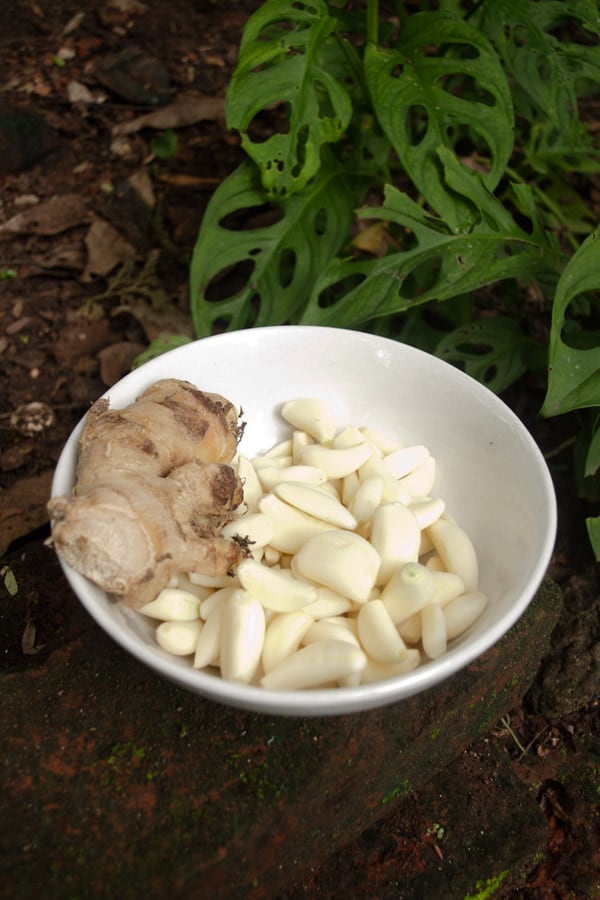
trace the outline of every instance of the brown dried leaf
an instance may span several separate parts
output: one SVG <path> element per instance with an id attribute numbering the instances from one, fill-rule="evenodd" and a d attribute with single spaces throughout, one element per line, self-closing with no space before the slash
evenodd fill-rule
<path id="1" fill-rule="evenodd" d="M 35 655 L 43 648 L 43 644 L 36 645 L 36 626 L 31 620 L 27 620 L 22 636 L 21 643 L 21 648 L 24 655 Z"/>
<path id="2" fill-rule="evenodd" d="M 102 24 L 109 26 L 112 25 L 125 25 L 132 17 L 144 15 L 147 12 L 148 6 L 138 0 L 110 0 L 99 10 L 99 16 Z"/>
<path id="3" fill-rule="evenodd" d="M 86 202 L 83 197 L 77 194 L 65 194 L 53 197 L 47 201 L 36 205 L 14 216 L 6 222 L 0 224 L 0 240 L 11 238 L 17 234 L 35 234 L 49 236 L 61 233 L 89 221 L 91 214 Z"/>
<path id="4" fill-rule="evenodd" d="M 120 305 L 113 310 L 114 315 L 126 312 L 135 318 L 143 330 L 145 335 L 149 342 L 167 334 L 180 334 L 193 337 L 194 331 L 191 316 L 177 307 L 174 303 L 168 303 L 155 304 L 140 297 L 130 297 L 126 303 Z"/>
<path id="5" fill-rule="evenodd" d="M 96 219 L 90 227 L 85 238 L 85 243 L 88 255 L 85 269 L 81 277 L 82 281 L 89 282 L 96 276 L 104 277 L 126 260 L 135 258 L 135 249 L 112 225 L 101 219 Z"/>
<path id="6" fill-rule="evenodd" d="M 47 253 L 33 255 L 29 261 L 30 265 L 38 267 L 42 269 L 61 269 L 80 270 L 84 268 L 85 261 L 83 249 L 79 241 L 77 244 L 71 243 L 65 243 L 55 247 L 50 248 Z"/>
<path id="7" fill-rule="evenodd" d="M 105 347 L 98 355 L 100 366 L 100 375 L 103 382 L 107 387 L 111 387 L 130 371 L 135 358 L 146 349 L 146 345 L 128 341 L 120 341 Z"/>
<path id="8" fill-rule="evenodd" d="M 118 124 L 112 130 L 113 137 L 119 137 L 137 132 L 144 128 L 161 129 L 171 129 L 188 126 L 204 120 L 216 120 L 224 116 L 224 98 L 219 98 L 189 94 L 181 94 L 166 106 L 127 122 Z"/>
<path id="9" fill-rule="evenodd" d="M 46 505 L 49 498 L 53 474 L 53 470 L 49 470 L 37 476 L 21 479 L 5 491 L 0 491 L 0 507 L 3 511 L 0 515 L 0 555 L 4 554 L 13 541 L 28 534 L 45 524 L 48 520 Z"/>

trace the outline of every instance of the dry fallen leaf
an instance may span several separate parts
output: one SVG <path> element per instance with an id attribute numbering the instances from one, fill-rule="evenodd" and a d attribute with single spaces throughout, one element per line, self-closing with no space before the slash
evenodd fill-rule
<path id="1" fill-rule="evenodd" d="M 147 349 L 145 344 L 127 341 L 120 341 L 112 344 L 101 350 L 98 355 L 100 366 L 100 375 L 103 382 L 107 387 L 111 387 L 131 370 L 134 359 Z"/>
<path id="2" fill-rule="evenodd" d="M 67 95 L 70 102 L 74 104 L 80 103 L 85 105 L 97 102 L 96 98 L 85 84 L 76 80 L 71 80 L 66 87 Z"/>
<path id="3" fill-rule="evenodd" d="M 128 297 L 127 302 L 120 305 L 113 309 L 114 315 L 126 312 L 135 318 L 143 330 L 146 338 L 150 342 L 162 336 L 170 334 L 179 334 L 193 337 L 194 331 L 191 315 L 177 307 L 174 303 L 167 302 L 160 304 L 155 304 L 140 297 Z"/>
<path id="4" fill-rule="evenodd" d="M 85 238 L 85 243 L 87 251 L 87 263 L 81 277 L 82 282 L 91 282 L 95 276 L 103 277 L 107 275 L 127 259 L 134 259 L 135 251 L 133 247 L 112 225 L 101 219 L 96 219 L 90 227 Z"/>
<path id="5" fill-rule="evenodd" d="M 33 255 L 28 259 L 28 264 L 33 267 L 37 267 L 41 269 L 66 269 L 79 271 L 84 268 L 85 260 L 83 248 L 80 241 L 76 243 L 70 242 L 62 243 L 58 246 L 49 248 L 46 253 Z"/>
<path id="6" fill-rule="evenodd" d="M 154 209 L 156 202 L 156 198 L 152 181 L 146 169 L 142 169 L 132 175 L 127 179 L 130 184 L 144 202 L 149 209 Z"/>
<path id="7" fill-rule="evenodd" d="M 38 204 L 17 214 L 7 221 L 0 225 L 0 240 L 10 238 L 17 234 L 35 234 L 49 236 L 60 233 L 89 221 L 91 214 L 87 204 L 83 197 L 77 194 L 65 194 L 53 197 L 47 201 Z"/>
<path id="8" fill-rule="evenodd" d="M 110 0 L 99 10 L 99 15 L 100 19 L 104 25 L 125 25 L 132 17 L 144 15 L 147 12 L 148 6 L 138 0 Z"/>
<path id="9" fill-rule="evenodd" d="M 212 97 L 187 94 L 181 94 L 169 104 L 155 111 L 143 115 L 128 122 L 118 124 L 112 130 L 113 137 L 120 137 L 137 132 L 144 128 L 161 129 L 171 129 L 188 126 L 204 120 L 215 120 L 224 116 L 224 99 Z"/>
<path id="10" fill-rule="evenodd" d="M 28 619 L 25 625 L 21 641 L 21 648 L 24 655 L 36 655 L 45 646 L 42 644 L 36 644 L 36 636 L 37 632 L 35 623 Z"/>
<path id="11" fill-rule="evenodd" d="M 49 469 L 38 476 L 18 480 L 9 488 L 0 492 L 0 507 L 3 511 L 0 515 L 0 555 L 4 554 L 12 542 L 44 525 L 48 520 L 46 505 L 50 495 L 51 484 L 54 471 Z"/>

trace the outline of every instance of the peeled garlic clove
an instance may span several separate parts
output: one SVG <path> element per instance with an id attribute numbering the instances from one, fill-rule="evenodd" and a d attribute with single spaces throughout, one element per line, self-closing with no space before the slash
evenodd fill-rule
<path id="1" fill-rule="evenodd" d="M 467 592 L 471 592 L 477 590 L 479 578 L 478 562 L 474 546 L 466 533 L 459 525 L 444 518 L 440 518 L 428 528 L 428 533 L 447 571 L 455 573 L 461 577 Z"/>
<path id="2" fill-rule="evenodd" d="M 202 619 L 206 621 L 216 606 L 221 603 L 230 596 L 239 587 L 239 583 L 236 582 L 236 586 L 221 588 L 214 591 L 206 598 L 202 602 L 200 609 L 200 615 Z"/>
<path id="3" fill-rule="evenodd" d="M 436 468 L 435 458 L 429 456 L 410 473 L 399 480 L 400 487 L 410 495 L 421 497 L 429 495 L 434 485 L 435 480 Z"/>
<path id="4" fill-rule="evenodd" d="M 421 656 L 420 651 L 416 648 L 407 648 L 405 654 L 401 660 L 397 662 L 389 664 L 379 663 L 373 659 L 369 659 L 361 674 L 360 684 L 368 684 L 399 676 L 411 671 L 417 667 L 421 660 Z"/>
<path id="5" fill-rule="evenodd" d="M 487 605 L 487 596 L 478 590 L 460 595 L 445 606 L 443 612 L 445 618 L 448 641 L 455 638 L 468 629 L 479 617 Z"/>
<path id="6" fill-rule="evenodd" d="M 293 443 L 291 437 L 270 448 L 263 456 L 267 458 L 286 457 L 291 461 L 293 450 Z"/>
<path id="7" fill-rule="evenodd" d="M 237 474 L 243 484 L 243 496 L 245 505 L 248 511 L 253 512 L 256 508 L 258 501 L 263 494 L 263 490 L 252 462 L 244 456 L 239 456 L 237 463 Z"/>
<path id="8" fill-rule="evenodd" d="M 324 617 L 336 616 L 340 616 L 350 611 L 352 607 L 352 601 L 346 597 L 344 597 L 328 588 L 316 584 L 317 594 L 317 599 L 306 610 L 314 620 L 318 620 Z M 295 566 L 292 560 L 292 572 L 294 572 Z"/>
<path id="9" fill-rule="evenodd" d="M 434 575 L 424 566 L 416 562 L 409 562 L 399 567 L 382 590 L 381 599 L 395 625 L 411 616 L 432 601 L 436 586 Z"/>
<path id="10" fill-rule="evenodd" d="M 192 584 L 217 589 L 224 587 L 237 586 L 238 582 L 234 574 L 230 575 L 228 574 L 212 576 L 199 572 L 189 572 L 188 576 Z"/>
<path id="11" fill-rule="evenodd" d="M 383 585 L 387 583 L 395 570 L 405 563 L 418 561 L 421 533 L 416 518 L 407 506 L 397 502 L 378 507 L 373 516 L 372 524 L 371 543 L 381 558 L 381 565 L 376 581 L 376 585 Z"/>
<path id="12" fill-rule="evenodd" d="M 366 440 L 379 450 L 383 455 L 387 455 L 402 447 L 401 443 L 387 435 L 377 430 L 367 426 L 363 426 L 358 428 Z"/>
<path id="13" fill-rule="evenodd" d="M 292 456 L 279 456 L 271 457 L 267 455 L 262 455 L 253 458 L 252 463 L 258 475 L 261 469 L 268 468 L 288 468 L 292 463 Z"/>
<path id="14" fill-rule="evenodd" d="M 174 575 L 168 587 L 174 587 L 192 594 L 202 600 L 208 596 L 213 590 L 209 587 L 193 584 L 189 578 L 188 574 L 184 572 L 181 572 Z"/>
<path id="15" fill-rule="evenodd" d="M 394 478 L 402 478 L 413 471 L 431 455 L 428 448 L 422 445 L 415 445 L 395 450 L 385 456 L 383 460 L 386 467 Z"/>
<path id="16" fill-rule="evenodd" d="M 446 572 L 444 564 L 439 555 L 436 554 L 429 556 L 425 564 L 428 569 L 433 572 Z M 426 536 L 426 541 L 429 546 L 427 553 L 434 550 L 434 546 L 429 535 L 427 530 L 421 535 Z M 420 552 L 423 552 L 422 547 L 425 539 L 423 536 Z"/>
<path id="17" fill-rule="evenodd" d="M 353 532 L 335 529 L 324 532 L 309 539 L 297 552 L 294 562 L 295 567 L 301 576 L 322 585 L 351 600 L 364 603 L 368 598 L 375 581 L 380 565 L 380 557 L 368 541 Z"/>
<path id="18" fill-rule="evenodd" d="M 401 622 L 396 626 L 399 633 L 403 640 L 408 644 L 414 645 L 420 642 L 422 631 L 421 616 L 419 611 Z"/>
<path id="19" fill-rule="evenodd" d="M 273 534 L 273 524 L 271 519 L 263 513 L 248 513 L 228 523 L 222 528 L 221 533 L 222 537 L 243 539 L 254 547 L 264 547 L 271 542 Z"/>
<path id="20" fill-rule="evenodd" d="M 358 632 L 357 619 L 342 615 L 333 615 L 321 620 L 326 623 L 335 625 L 348 631 L 358 639 Z"/>
<path id="21" fill-rule="evenodd" d="M 464 592 L 465 588 L 463 580 L 460 576 L 452 572 L 440 571 L 431 571 L 435 587 L 432 602 L 444 607 L 445 606 Z"/>
<path id="22" fill-rule="evenodd" d="M 421 532 L 421 538 L 419 550 L 419 558 L 430 553 L 430 552 L 434 550 L 433 544 L 426 529 L 422 529 Z"/>
<path id="23" fill-rule="evenodd" d="M 315 587 L 297 579 L 289 572 L 285 570 L 269 568 L 251 559 L 245 559 L 237 566 L 237 574 L 243 588 L 260 602 L 266 608 L 279 613 L 297 611 L 307 607 L 317 599 L 317 591 Z"/>
<path id="24" fill-rule="evenodd" d="M 298 465 L 301 460 L 301 454 L 304 448 L 314 442 L 313 438 L 305 431 L 295 430 L 292 435 L 292 465 Z"/>
<path id="25" fill-rule="evenodd" d="M 285 481 L 275 486 L 274 493 L 282 500 L 310 515 L 340 528 L 353 529 L 357 527 L 357 522 L 353 515 L 332 495 L 314 485 L 304 484 Z"/>
<path id="26" fill-rule="evenodd" d="M 147 616 L 164 621 L 191 621 L 200 617 L 201 598 L 187 591 L 176 588 L 164 588 L 154 600 L 142 607 L 139 611 Z"/>
<path id="27" fill-rule="evenodd" d="M 323 470 L 329 479 L 343 478 L 360 468 L 370 456 L 372 452 L 368 444 L 365 442 L 352 447 L 337 449 L 316 444 L 306 447 L 302 452 L 302 462 L 307 465 L 314 466 Z"/>
<path id="28" fill-rule="evenodd" d="M 359 643 L 352 631 L 337 623 L 329 621 L 320 620 L 311 624 L 301 641 L 305 645 L 318 641 L 329 640 L 338 640 L 345 641 L 359 648 Z"/>
<path id="29" fill-rule="evenodd" d="M 284 481 L 289 482 L 298 482 L 316 485 L 320 485 L 327 481 L 327 476 L 322 470 L 314 466 L 302 465 L 292 465 L 285 467 L 261 467 L 258 471 L 258 476 L 262 487 L 265 492 L 273 489 L 280 483 Z"/>
<path id="30" fill-rule="evenodd" d="M 364 443 L 364 437 L 358 428 L 354 426 L 348 426 L 338 433 L 331 442 L 331 446 L 336 449 L 351 447 Z"/>
<path id="31" fill-rule="evenodd" d="M 203 623 L 197 619 L 193 621 L 183 621 L 163 622 L 156 628 L 156 639 L 160 647 L 167 652 L 179 656 L 186 656 L 194 653 L 200 633 L 203 629 Z"/>
<path id="32" fill-rule="evenodd" d="M 222 677 L 226 680 L 247 683 L 251 681 L 258 667 L 263 647 L 265 632 L 265 614 L 261 604 L 243 590 L 236 590 L 224 605 L 220 639 L 220 668 Z"/>
<path id="33" fill-rule="evenodd" d="M 363 669 L 368 661 L 363 651 L 345 641 L 328 641 L 313 643 L 303 647 L 284 660 L 261 679 L 261 685 L 268 690 L 297 690 L 314 688 L 349 677 Z"/>
<path id="34" fill-rule="evenodd" d="M 446 621 L 443 608 L 436 604 L 430 604 L 421 610 L 421 639 L 424 652 L 431 659 L 436 659 L 443 655 L 446 651 L 447 645 L 447 634 Z"/>
<path id="35" fill-rule="evenodd" d="M 282 553 L 289 554 L 296 554 L 301 548 L 312 536 L 327 530 L 331 527 L 326 523 L 295 508 L 284 502 L 273 494 L 267 494 L 262 497 L 258 504 L 259 511 L 265 514 L 271 519 L 273 526 L 273 534 L 269 545 Z"/>
<path id="36" fill-rule="evenodd" d="M 443 515 L 446 505 L 444 501 L 439 497 L 434 499 L 426 499 L 409 502 L 409 506 L 416 518 L 421 529 L 427 528 Z"/>
<path id="37" fill-rule="evenodd" d="M 384 482 L 389 481 L 395 481 L 391 475 L 382 457 L 378 456 L 376 452 L 372 452 L 361 465 L 358 470 L 358 475 L 361 483 L 375 477 L 381 478 Z"/>
<path id="38" fill-rule="evenodd" d="M 311 615 L 300 611 L 275 615 L 267 625 L 262 653 L 262 664 L 264 672 L 268 673 L 287 657 L 297 650 L 304 636 L 314 621 Z"/>
<path id="39" fill-rule="evenodd" d="M 349 510 L 358 522 L 362 523 L 370 521 L 373 516 L 376 509 L 381 504 L 384 486 L 384 480 L 376 475 L 367 479 L 360 484 L 349 503 Z"/>
<path id="40" fill-rule="evenodd" d="M 310 398 L 293 400 L 284 404 L 281 410 L 281 415 L 293 428 L 304 431 L 321 443 L 331 442 L 335 434 L 337 425 L 334 412 L 323 400 Z"/>
<path id="41" fill-rule="evenodd" d="M 352 472 L 342 480 L 341 500 L 348 508 L 353 497 L 360 485 L 359 477 L 357 472 Z"/>
<path id="42" fill-rule="evenodd" d="M 387 664 L 397 662 L 402 659 L 406 651 L 406 647 L 395 626 L 382 600 L 378 599 L 366 603 L 360 610 L 358 614 L 358 637 L 363 648 L 369 656 L 378 662 Z"/>
<path id="43" fill-rule="evenodd" d="M 195 654 L 193 664 L 194 668 L 204 668 L 208 666 L 217 664 L 219 659 L 221 626 L 225 602 L 220 602 L 215 605 L 206 619 L 203 627 L 199 634 L 195 648 Z"/>

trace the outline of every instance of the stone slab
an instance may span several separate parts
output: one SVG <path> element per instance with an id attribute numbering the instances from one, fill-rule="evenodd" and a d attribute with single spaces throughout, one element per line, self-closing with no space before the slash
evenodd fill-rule
<path id="1" fill-rule="evenodd" d="M 316 866 L 386 816 L 411 792 L 427 784 L 519 702 L 533 681 L 561 608 L 561 592 L 547 580 L 524 616 L 494 648 L 448 682 L 417 697 L 377 711 L 331 718 L 279 718 L 241 712 L 195 697 L 158 678 L 117 647 L 73 600 L 66 585 L 58 576 L 53 595 L 62 598 L 69 610 L 47 649 L 9 667 L 1 677 L 2 749 L 0 816 L 11 825 L 0 833 L 0 895 L 20 900 L 42 892 L 59 900 L 64 897 L 179 898 L 206 896 L 213 898 L 269 898 L 284 894 L 306 870 L 308 861 Z M 9 622 L 18 630 L 13 596 Z"/>

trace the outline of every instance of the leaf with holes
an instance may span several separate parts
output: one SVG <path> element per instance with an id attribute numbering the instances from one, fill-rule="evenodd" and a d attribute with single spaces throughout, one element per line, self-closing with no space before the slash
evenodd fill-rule
<path id="1" fill-rule="evenodd" d="M 333 36 L 337 24 L 322 0 L 266 0 L 247 22 L 240 47 L 238 61 L 229 85 L 226 102 L 227 125 L 241 132 L 243 148 L 259 167 L 264 188 L 272 198 L 283 198 L 300 190 L 319 169 L 321 149 L 325 144 L 338 141 L 350 121 L 352 105 L 348 92 L 332 71 L 331 55 L 339 57 L 340 66 L 346 65 L 344 56 Z M 253 140 L 250 131 L 257 116 L 276 107 L 281 107 L 288 112 L 281 130 L 262 140 Z"/>
<path id="2" fill-rule="evenodd" d="M 358 214 L 363 218 L 384 220 L 413 235 L 414 246 L 375 260 L 335 260 L 315 285 L 302 318 L 305 324 L 336 325 L 342 327 L 356 327 L 376 318 L 400 312 L 431 300 L 447 300 L 501 280 L 511 278 L 529 279 L 541 273 L 545 276 L 557 267 L 558 257 L 554 241 L 539 234 L 534 223 L 528 233 L 517 225 L 507 208 L 487 190 L 480 175 L 465 169 L 450 151 L 440 150 L 449 196 L 453 193 L 479 217 L 470 231 L 453 234 L 442 220 L 429 215 L 407 195 L 388 185 L 383 207 L 362 209 Z M 521 205 L 525 206 L 526 190 L 521 188 Z"/>
<path id="3" fill-rule="evenodd" d="M 491 44 L 478 30 L 453 15 L 436 12 L 417 14 L 408 18 L 403 27 L 397 48 L 392 50 L 370 44 L 365 48 L 364 67 L 373 105 L 381 125 L 413 182 L 434 210 L 454 228 L 464 227 L 470 211 L 449 196 L 438 154 L 440 147 L 445 147 L 459 158 L 475 155 L 487 159 L 487 170 L 482 177 L 487 187 L 493 191 L 503 174 L 513 148 L 513 114 L 511 96 L 504 73 Z"/>
<path id="4" fill-rule="evenodd" d="M 525 117 L 534 128 L 538 155 L 550 155 L 558 162 L 554 151 L 556 142 L 567 144 L 569 153 L 564 156 L 563 167 L 573 168 L 573 154 L 579 157 L 588 155 L 592 147 L 587 130 L 578 117 L 578 96 L 581 79 L 600 84 L 600 47 L 591 43 L 588 36 L 583 40 L 577 41 L 578 27 L 583 26 L 582 35 L 600 34 L 597 0 L 561 0 L 557 2 L 533 2 L 529 0 L 496 0 L 482 5 L 478 20 L 479 27 L 490 38 L 513 81 L 513 89 L 521 117 Z"/>
<path id="5" fill-rule="evenodd" d="M 588 237 L 569 261 L 558 283 L 553 305 L 549 350 L 548 385 L 541 413 L 546 416 L 557 415 L 577 409 L 600 406 L 600 334 L 581 329 L 566 329 L 568 308 L 580 297 L 600 289 L 600 228 Z"/>
<path id="6" fill-rule="evenodd" d="M 321 271 L 339 250 L 348 234 L 355 206 L 360 201 L 358 180 L 350 181 L 332 160 L 324 159 L 321 169 L 309 186 L 280 205 L 266 203 L 256 168 L 247 160 L 225 180 L 214 193 L 205 213 L 191 263 L 190 278 L 191 307 L 197 337 L 203 337 L 211 333 L 215 325 L 230 330 L 289 322 L 303 305 Z M 219 296 L 220 278 L 228 291 L 225 296 Z"/>
<path id="7" fill-rule="evenodd" d="M 514 319 L 502 316 L 496 316 L 488 318 L 481 318 L 452 331 L 439 341 L 435 349 L 436 355 L 451 362 L 460 364 L 468 374 L 483 383 L 495 393 L 499 393 L 507 388 L 526 372 L 530 365 L 529 361 L 532 354 L 537 348 L 531 338 L 525 334 Z"/>

